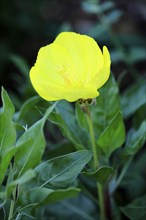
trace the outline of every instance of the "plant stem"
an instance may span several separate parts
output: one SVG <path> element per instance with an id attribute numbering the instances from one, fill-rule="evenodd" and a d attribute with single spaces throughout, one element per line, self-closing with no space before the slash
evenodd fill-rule
<path id="1" fill-rule="evenodd" d="M 89 128 L 91 142 L 93 154 L 94 160 L 94 169 L 96 170 L 98 168 L 99 164 L 97 156 L 96 144 L 95 141 L 94 132 L 93 125 L 90 114 L 89 110 L 86 106 L 86 112 L 87 120 Z"/>
<path id="2" fill-rule="evenodd" d="M 91 142 L 93 154 L 94 162 L 94 167 L 95 171 L 97 170 L 99 166 L 99 162 L 97 154 L 96 144 L 95 139 L 93 125 L 89 109 L 86 105 L 85 109 L 87 120 L 89 128 Z M 104 201 L 103 188 L 101 184 L 99 183 L 97 183 L 98 196 L 99 202 L 100 216 L 100 220 L 104 220 L 106 219 L 105 214 L 104 205 Z"/>
<path id="3" fill-rule="evenodd" d="M 8 220 L 11 220 L 13 215 L 14 207 L 15 201 L 13 200 L 11 200 L 10 208 Z"/>
<path id="4" fill-rule="evenodd" d="M 11 201 L 9 215 L 8 220 L 11 220 L 13 216 L 14 209 L 16 196 L 16 186 L 13 191 L 12 197 L 13 197 Z"/>
<path id="5" fill-rule="evenodd" d="M 104 220 L 107 218 L 105 216 L 104 203 L 103 188 L 101 184 L 99 183 L 97 183 L 98 194 L 99 200 L 100 214 L 100 220 Z"/>

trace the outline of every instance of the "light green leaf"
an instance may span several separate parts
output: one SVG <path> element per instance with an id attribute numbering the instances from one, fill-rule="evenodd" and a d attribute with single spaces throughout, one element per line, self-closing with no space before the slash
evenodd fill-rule
<path id="1" fill-rule="evenodd" d="M 121 210 L 129 219 L 134 220 L 144 220 L 146 216 L 146 195 L 142 196 L 138 198 L 137 198 L 131 202 L 131 203 L 124 207 L 121 207 Z"/>
<path id="2" fill-rule="evenodd" d="M 12 121 L 12 116 L 13 118 L 14 112 L 15 110 L 13 105 L 6 91 L 2 88 L 2 96 L 3 106 L 2 110 L 0 114 L 0 128 L 1 126 L 0 133 L 0 163 L 1 161 L 3 156 L 9 149 L 10 148 L 15 145 L 16 137 L 16 132 L 14 124 Z"/>
<path id="3" fill-rule="evenodd" d="M 113 119 L 106 129 L 101 134 L 98 139 L 97 142 L 98 146 L 100 146 L 100 147 L 106 156 L 107 157 L 109 157 L 113 151 L 120 147 L 121 147 L 125 140 L 125 129 L 122 116 L 121 113 L 118 113 Z"/>
<path id="4" fill-rule="evenodd" d="M 57 157 L 50 160 L 46 161 L 35 168 L 35 171 L 37 175 L 37 179 L 36 179 L 34 184 L 36 184 L 37 183 L 40 187 L 49 186 L 57 188 L 65 188 L 71 185 L 75 180 L 80 173 L 81 171 L 87 163 L 88 163 L 92 156 L 92 152 L 87 150 L 82 150 L 72 153 L 68 154 L 64 156 Z"/>
<path id="5" fill-rule="evenodd" d="M 45 140 L 43 132 L 43 128 L 46 120 L 51 112 L 52 112 L 56 104 L 55 102 L 51 107 L 49 107 L 44 116 L 44 117 L 37 122 L 31 127 L 21 136 L 17 142 L 16 147 L 18 148 L 17 152 L 15 156 L 15 165 L 17 172 L 18 174 L 19 172 L 19 176 L 27 170 L 31 168 L 33 168 L 40 163 L 42 155 L 43 155 L 45 147 Z"/>
<path id="6" fill-rule="evenodd" d="M 15 110 L 13 105 L 6 91 L 2 88 L 2 96 L 3 106 L 1 110 L 2 110 L 0 114 L 0 184 L 1 184 L 5 176 L 5 174 L 15 151 L 14 147 L 16 139 L 16 130 L 14 124 L 12 120 L 13 115 Z"/>
<path id="7" fill-rule="evenodd" d="M 95 179 L 96 181 L 102 184 L 106 183 L 109 179 L 109 178 L 115 174 L 115 172 L 113 168 L 105 166 L 104 166 L 102 167 L 101 167 L 96 171 L 92 173 L 87 172 L 83 172 L 82 174 L 87 176 L 88 177 Z"/>
<path id="8" fill-rule="evenodd" d="M 0 184 L 1 184 L 4 178 L 8 167 L 12 158 L 17 150 L 16 148 L 12 147 L 10 148 L 9 149 L 5 154 L 4 154 L 0 164 Z"/>
<path id="9" fill-rule="evenodd" d="M 145 90 L 146 92 L 146 82 L 144 78 L 143 78 L 138 81 L 134 83 L 126 90 L 124 92 L 122 96 L 121 103 L 123 111 L 124 117 L 127 118 L 133 114 L 136 111 L 143 105 L 146 104 L 146 95 Z"/>

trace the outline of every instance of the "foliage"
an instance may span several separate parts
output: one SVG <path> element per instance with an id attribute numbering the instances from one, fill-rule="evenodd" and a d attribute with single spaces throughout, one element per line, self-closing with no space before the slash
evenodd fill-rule
<path id="1" fill-rule="evenodd" d="M 144 63 L 146 55 L 144 48 L 145 39 L 143 35 L 144 27 L 142 15 L 143 1 L 136 1 L 132 3 L 133 11 L 127 11 L 131 9 L 130 1 L 98 1 L 94 0 L 72 1 L 68 2 L 64 0 L 60 1 L 28 1 L 24 0 L 18 1 L 0 1 L 0 23 L 2 31 L 0 47 L 1 53 L 0 57 L 1 71 L 0 75 L 2 83 L 6 89 L 2 88 L 1 96 L 2 100 L 2 106 L 0 110 L 0 220 L 27 220 L 31 219 L 42 220 L 66 220 L 70 219 L 83 220 L 99 219 L 99 196 L 96 185 L 103 188 L 106 220 L 121 220 L 125 219 L 140 220 L 145 219 L 146 214 L 145 197 L 146 192 L 145 183 L 146 174 L 145 170 L 146 152 L 145 146 L 146 132 L 146 98 L 145 93 L 146 89 Z M 99 91 L 100 95 L 96 98 L 96 102 L 89 106 L 91 116 L 93 124 L 99 166 L 95 169 L 89 129 L 86 114 L 78 103 L 69 103 L 64 100 L 57 102 L 47 102 L 37 96 L 30 82 L 29 75 L 30 63 L 32 66 L 39 48 L 53 41 L 60 31 L 73 31 L 93 37 L 101 45 L 107 45 L 111 55 L 113 73 L 105 85 Z"/>
<path id="2" fill-rule="evenodd" d="M 125 131 L 122 113 L 120 109 L 118 89 L 114 79 L 111 76 L 109 80 L 101 90 L 101 94 L 97 99 L 97 106 L 91 106 L 91 113 L 94 125 L 97 142 L 98 152 L 100 156 L 100 166 L 98 170 L 94 171 L 92 159 L 92 153 L 90 143 L 88 139 L 88 127 L 85 120 L 85 113 L 81 112 L 77 103 L 77 112 L 72 105 L 65 101 L 56 102 L 52 104 L 45 110 L 45 106 L 38 108 L 43 116 L 36 122 L 32 126 L 23 128 L 21 133 L 16 139 L 16 133 L 18 133 L 18 126 L 23 127 L 21 120 L 25 112 L 29 112 L 36 100 L 39 101 L 37 97 L 31 98 L 24 103 L 23 107 L 15 116 L 14 107 L 6 91 L 2 88 L 2 95 L 3 105 L 1 113 L 1 131 L 0 171 L 1 189 L 0 193 L 1 203 L 1 215 L 8 217 L 7 209 L 10 208 L 10 200 L 15 201 L 15 207 L 12 219 L 20 217 L 24 220 L 28 215 L 30 219 L 38 215 L 38 210 L 43 210 L 49 204 L 57 204 L 58 201 L 75 197 L 82 197 L 80 191 L 88 198 L 93 207 L 89 213 L 82 210 L 85 219 L 90 219 L 87 216 L 92 216 L 95 210 L 96 193 L 92 193 L 95 189 L 95 181 L 99 182 L 107 191 L 107 183 L 109 186 L 109 196 L 113 198 L 118 195 L 117 188 L 123 183 L 125 174 L 128 167 L 136 154 L 139 152 L 145 141 L 145 124 L 144 120 L 138 130 L 129 130 L 125 142 Z M 61 155 L 43 161 L 43 155 L 45 150 L 46 142 L 43 129 L 44 125 L 47 120 L 55 126 L 58 126 L 63 135 L 68 139 L 70 144 L 74 146 L 73 152 L 65 154 L 62 150 Z M 131 205 L 123 206 L 119 205 L 119 217 L 123 213 L 127 216 L 131 216 Z M 112 99 L 108 99 L 108 104 L 103 103 L 112 90 Z M 138 209 L 144 205 L 142 201 L 137 199 L 133 201 L 140 201 Z M 114 106 L 111 110 L 109 107 L 113 102 L 114 97 Z M 120 159 L 117 161 L 113 160 L 113 155 Z M 80 219 L 80 215 L 75 208 L 75 213 Z M 105 111 L 104 105 L 110 111 Z M 125 94 L 121 97 L 125 100 Z M 79 205 L 78 209 L 83 209 Z M 85 136 L 85 140 L 81 138 Z M 114 210 L 112 216 L 114 217 Z M 110 91 L 107 93 L 104 91 Z"/>

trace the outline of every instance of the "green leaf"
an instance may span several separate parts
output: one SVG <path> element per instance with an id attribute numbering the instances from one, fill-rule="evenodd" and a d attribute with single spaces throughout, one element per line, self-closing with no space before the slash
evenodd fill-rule
<path id="1" fill-rule="evenodd" d="M 92 173 L 86 172 L 81 173 L 85 175 L 86 175 L 86 176 L 91 178 L 96 179 L 96 181 L 102 184 L 106 183 L 112 175 L 116 174 L 115 173 L 114 169 L 110 167 L 102 166 L 104 167 L 101 167 L 96 171 Z"/>
<path id="2" fill-rule="evenodd" d="M 146 216 L 146 195 L 142 196 L 138 198 L 137 198 L 131 202 L 131 203 L 124 207 L 121 207 L 121 210 L 129 219 L 134 220 L 144 220 Z"/>
<path id="3" fill-rule="evenodd" d="M 18 185 L 24 184 L 25 183 L 29 181 L 35 177 L 36 175 L 34 171 L 35 170 L 29 169 L 31 170 L 28 170 L 19 178 L 9 183 L 8 184 L 6 188 L 7 196 L 8 197 L 10 196 L 14 188 Z"/>
<path id="4" fill-rule="evenodd" d="M 84 166 L 88 163 L 92 156 L 92 152 L 87 150 L 82 150 L 80 151 L 79 151 L 62 156 L 54 158 L 50 160 L 46 161 L 35 168 L 35 171 L 37 175 L 37 177 L 34 184 L 36 184 L 36 183 L 41 187 L 47 186 L 57 188 L 65 188 L 71 185 L 75 180 L 80 173 Z"/>
<path id="5" fill-rule="evenodd" d="M 121 103 L 123 111 L 124 117 L 127 118 L 130 116 L 143 105 L 146 103 L 146 97 L 145 93 L 146 89 L 145 79 L 143 78 L 140 79 L 140 80 L 134 83 L 126 90 L 124 92 L 122 96 Z"/>
<path id="6" fill-rule="evenodd" d="M 124 155 L 135 155 L 144 144 L 146 140 L 146 121 L 143 121 L 141 124 L 141 125 L 137 131 L 133 130 L 131 130 L 128 134 L 127 138 L 126 145 L 123 152 Z"/>
<path id="7" fill-rule="evenodd" d="M 81 220 L 93 220 L 98 219 L 96 214 L 95 211 L 96 208 L 95 203 L 88 198 L 88 197 L 81 193 L 75 198 L 66 200 L 60 202 L 56 204 L 52 204 L 47 207 L 47 211 L 53 215 L 54 219 L 59 219 L 66 220 L 70 219 Z M 43 219 L 47 219 L 48 216 L 44 214 L 43 217 Z M 40 219 L 41 217 L 40 215 L 36 215 L 39 217 L 36 219 Z M 37 214 L 39 211 L 38 209 L 38 211 Z M 57 213 L 56 211 L 57 209 Z"/>
<path id="8" fill-rule="evenodd" d="M 0 164 L 0 186 L 5 176 L 7 169 L 10 164 L 10 162 L 12 158 L 17 150 L 16 148 L 12 147 L 13 148 L 9 148 L 9 150 L 4 154 Z"/>
<path id="9" fill-rule="evenodd" d="M 119 93 L 117 85 L 112 75 L 111 76 L 105 85 L 99 90 L 100 94 L 96 99 L 96 106 L 91 106 L 91 116 L 93 121 L 95 133 L 98 136 L 103 132 L 113 119 L 117 113 L 121 110 L 120 108 L 120 104 Z"/>
<path id="10" fill-rule="evenodd" d="M 13 156 L 15 151 L 14 147 L 16 139 L 16 130 L 14 124 L 12 120 L 13 115 L 15 110 L 13 105 L 6 91 L 2 88 L 2 97 L 3 105 L 2 110 L 0 114 L 0 128 L 1 126 L 0 133 L 0 184 L 1 184 L 4 178 L 8 167 Z"/>
<path id="11" fill-rule="evenodd" d="M 80 127 L 85 130 L 88 130 L 88 125 L 86 115 L 83 111 L 81 107 L 77 102 L 76 105 L 75 112 L 77 121 Z M 85 134 L 88 135 L 88 134 L 89 133 Z"/>
<path id="12" fill-rule="evenodd" d="M 50 116 L 49 118 L 51 122 L 52 122 L 58 126 L 63 134 L 65 136 L 72 142 L 77 149 L 78 150 L 80 150 L 84 149 L 88 142 L 88 139 L 86 135 L 85 136 L 85 131 L 80 128 L 77 123 L 75 115 L 75 111 L 72 105 L 69 103 L 65 101 L 60 101 L 56 107 L 56 112 L 53 112 Z"/>
<path id="13" fill-rule="evenodd" d="M 31 168 L 33 168 L 40 163 L 42 155 L 43 155 L 45 147 L 45 140 L 43 132 L 43 128 L 46 120 L 55 107 L 56 103 L 55 103 L 50 107 L 49 107 L 44 116 L 44 117 L 37 122 L 24 133 L 19 139 L 16 144 L 17 149 L 18 148 L 17 152 L 15 156 L 15 165 L 17 172 L 18 174 L 19 172 L 19 176 L 27 170 Z"/>
<path id="14" fill-rule="evenodd" d="M 0 134 L 0 161 L 1 161 L 3 156 L 9 149 L 10 148 L 15 145 L 16 137 L 16 132 L 14 124 L 12 121 L 12 116 L 13 118 L 14 112 L 15 110 L 13 105 L 6 91 L 2 88 L 2 98 L 3 106 L 2 110 L 0 114 L 0 127 L 1 125 Z"/>
<path id="15" fill-rule="evenodd" d="M 23 119 L 27 113 L 28 115 L 30 110 L 36 103 L 38 103 L 40 101 L 40 97 L 39 96 L 36 96 L 32 97 L 25 102 L 22 106 L 20 110 L 17 115 L 16 120 L 18 121 L 23 120 Z"/>
<path id="16" fill-rule="evenodd" d="M 113 120 L 111 122 L 99 137 L 97 141 L 98 146 L 100 146 L 100 147 L 104 153 L 106 157 L 109 157 L 113 151 L 120 147 L 124 143 L 125 139 L 125 129 L 122 116 L 120 112 L 113 118 Z"/>
<path id="17" fill-rule="evenodd" d="M 68 198 L 72 198 L 77 196 L 80 191 L 80 189 L 78 188 L 72 188 L 62 189 L 54 190 L 42 187 L 43 188 L 38 188 L 32 189 L 21 195 L 20 195 L 18 203 L 24 206 L 25 205 L 31 204 L 35 204 L 36 207 L 52 203 Z"/>

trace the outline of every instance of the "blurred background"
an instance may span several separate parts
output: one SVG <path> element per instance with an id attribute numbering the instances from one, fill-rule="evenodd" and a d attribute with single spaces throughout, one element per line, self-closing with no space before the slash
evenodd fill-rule
<path id="1" fill-rule="evenodd" d="M 73 31 L 91 36 L 96 40 L 101 48 L 106 44 L 109 49 L 111 54 L 112 64 L 112 70 L 120 85 L 121 91 L 145 74 L 146 44 L 145 46 L 146 20 L 146 4 L 145 0 L 112 0 L 50 0 L 0 0 L 0 28 L 1 32 L 0 37 L 0 79 L 1 83 L 4 87 L 11 95 L 16 107 L 19 108 L 24 101 L 29 97 L 36 94 L 31 85 L 29 79 L 29 69 L 34 64 L 39 48 L 52 42 L 59 33 L 63 31 Z"/>
<path id="2" fill-rule="evenodd" d="M 91 36 L 96 40 L 101 48 L 106 45 L 110 51 L 112 63 L 112 71 L 118 84 L 121 96 L 122 111 L 124 116 L 126 131 L 136 129 L 137 130 L 145 118 L 146 106 L 145 102 L 146 100 L 146 39 L 146 0 L 62 0 L 0 0 L 0 80 L 1 84 L 8 92 L 16 108 L 15 120 L 19 122 L 23 125 L 23 131 L 17 124 L 18 136 L 24 131 L 24 127 L 29 127 L 41 117 L 40 108 L 34 108 L 40 102 L 44 102 L 38 105 L 47 107 L 51 103 L 41 101 L 32 87 L 29 77 L 29 70 L 34 64 L 40 47 L 50 44 L 61 31 L 72 31 Z M 117 192 L 116 196 L 119 206 L 125 205 L 128 202 L 137 197 L 145 192 L 145 166 L 146 161 L 144 153 L 146 149 L 142 149 L 136 156 L 134 161 L 127 174 L 124 184 Z M 47 141 L 46 152 L 43 159 L 53 158 L 55 156 L 62 155 L 74 151 L 74 147 L 73 143 L 62 135 L 59 129 L 53 124 L 49 122 L 45 129 L 45 136 Z M 50 206 L 44 211 L 47 215 L 43 219 L 48 219 L 48 216 L 63 215 L 62 219 L 79 219 L 67 209 L 68 201 L 62 205 L 59 204 Z M 70 125 L 73 117 L 73 125 L 75 125 L 75 113 L 72 108 L 71 103 L 63 103 L 62 114 L 68 127 L 80 136 L 79 132 Z M 95 207 L 87 197 L 81 195 L 80 197 L 70 202 L 83 210 L 87 208 L 87 212 L 92 213 L 95 211 Z M 117 155 L 113 158 L 120 161 Z M 41 216 L 40 209 L 37 214 Z M 69 110 L 67 115 L 66 110 Z"/>

